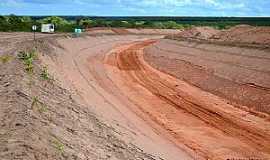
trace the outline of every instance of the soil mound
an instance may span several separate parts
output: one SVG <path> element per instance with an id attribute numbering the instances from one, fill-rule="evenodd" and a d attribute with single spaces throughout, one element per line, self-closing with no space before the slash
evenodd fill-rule
<path id="1" fill-rule="evenodd" d="M 227 30 L 222 31 L 214 36 L 216 37 L 214 38 L 221 40 L 221 41 L 238 42 L 242 43 L 259 44 L 269 45 L 270 43 L 270 27 L 255 27 L 247 25 L 240 25 L 231 28 Z"/>
<path id="2" fill-rule="evenodd" d="M 121 28 L 112 28 L 111 30 L 117 34 L 130 34 L 130 33 L 127 29 Z"/>
<path id="3" fill-rule="evenodd" d="M 86 29 L 86 32 L 89 34 L 115 34 L 115 32 L 114 32 L 110 29 L 106 27 L 95 27 L 97 28 L 92 28 Z"/>
<path id="4" fill-rule="evenodd" d="M 184 31 L 177 35 L 178 36 L 184 38 L 190 38 L 201 39 L 205 39 L 205 40 L 210 38 L 218 33 L 219 33 L 219 31 L 213 28 L 209 27 L 195 27 L 188 29 Z"/>
<path id="5" fill-rule="evenodd" d="M 183 31 L 182 30 L 170 29 L 140 29 L 118 28 L 99 27 L 98 27 L 96 28 L 90 28 L 86 30 L 88 34 L 105 34 L 110 35 L 108 34 L 125 35 L 131 34 L 134 35 L 171 35 L 178 34 Z"/>

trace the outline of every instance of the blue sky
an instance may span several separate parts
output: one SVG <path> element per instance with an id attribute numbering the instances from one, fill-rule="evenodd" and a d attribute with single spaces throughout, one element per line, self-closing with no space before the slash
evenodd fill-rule
<path id="1" fill-rule="evenodd" d="M 107 16 L 270 16 L 270 0 L 0 0 L 0 14 L 4 15 L 13 13 L 19 15 L 84 15 Z"/>

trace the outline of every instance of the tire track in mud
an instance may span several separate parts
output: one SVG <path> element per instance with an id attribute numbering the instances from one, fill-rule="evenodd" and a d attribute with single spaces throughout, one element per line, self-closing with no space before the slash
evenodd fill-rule
<path id="1" fill-rule="evenodd" d="M 154 95 L 154 99 L 147 98 L 147 93 L 140 95 L 140 97 L 127 93 L 127 97 L 140 105 L 139 108 L 149 115 L 151 119 L 166 129 L 179 143 L 183 143 L 204 158 L 216 159 L 233 158 L 229 155 L 235 155 L 241 158 L 269 158 L 270 154 L 270 146 L 269 123 L 265 120 L 235 108 L 224 101 L 210 94 L 206 93 L 199 89 L 188 85 L 181 81 L 158 71 L 149 66 L 143 59 L 143 48 L 156 42 L 154 41 L 147 41 L 136 43 L 127 49 L 118 52 L 112 57 L 105 59 L 106 64 L 114 65 L 119 69 L 119 73 L 124 77 L 123 79 L 135 93 L 143 91 L 136 91 L 132 85 L 139 85 L 149 92 Z M 181 117 L 187 117 L 190 125 L 189 127 L 182 121 Z M 136 99 L 142 99 L 147 102 L 145 106 Z M 159 116 L 165 114 L 168 121 L 167 122 Z M 106 62 L 108 59 L 116 61 L 113 63 Z M 174 111 L 172 113 L 166 112 L 166 109 Z M 213 149 L 213 144 L 218 146 Z M 117 88 L 121 89 L 120 84 Z M 155 100 L 159 102 L 150 102 Z M 154 104 L 157 106 L 150 106 Z M 245 118 L 241 116 L 246 115 Z M 184 132 L 186 128 L 187 133 Z M 193 126 L 199 125 L 194 128 Z"/>

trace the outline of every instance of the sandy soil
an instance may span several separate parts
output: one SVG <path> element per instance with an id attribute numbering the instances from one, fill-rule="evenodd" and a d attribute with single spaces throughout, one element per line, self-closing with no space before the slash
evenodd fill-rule
<path id="1" fill-rule="evenodd" d="M 270 114 L 270 71 L 270 55 L 268 50 L 263 50 L 214 45 L 212 44 L 201 44 L 196 42 L 192 42 L 165 40 L 161 40 L 152 47 L 146 49 L 146 58 L 150 64 L 164 72 L 168 73 L 178 78 L 182 79 L 195 86 L 229 100 L 232 104 L 238 104 L 242 106 L 246 106 L 252 110 Z"/>
<path id="2" fill-rule="evenodd" d="M 266 45 L 270 45 L 270 28 L 268 27 L 254 27 L 246 25 L 238 25 L 240 26 L 236 26 L 218 33 L 213 38 L 219 39 L 220 41 L 224 41 L 240 43 L 260 44 Z"/>
<path id="3" fill-rule="evenodd" d="M 103 59 L 108 52 L 113 52 L 113 48 L 120 45 L 132 43 L 135 41 L 140 41 L 151 38 L 156 38 L 158 37 L 138 36 L 104 36 L 100 37 L 93 37 L 74 39 L 63 39 L 58 42 L 66 49 L 58 49 L 58 56 L 56 61 L 44 60 L 52 67 L 48 70 L 54 71 L 54 75 L 58 75 L 58 79 L 61 79 L 64 85 L 72 90 L 78 95 L 77 100 L 91 107 L 92 110 L 99 115 L 102 120 L 107 124 L 109 124 L 123 134 L 121 136 L 125 141 L 134 143 L 139 146 L 146 152 L 158 157 L 165 159 L 177 160 L 180 156 L 184 159 L 191 159 L 191 156 L 177 147 L 175 147 L 175 144 L 163 137 L 158 130 L 152 128 L 139 117 L 137 112 L 134 112 L 129 108 L 136 105 L 127 99 L 127 97 L 123 96 L 126 93 L 121 92 L 114 83 L 108 76 Z"/>
<path id="4" fill-rule="evenodd" d="M 96 28 L 91 28 L 87 29 L 87 34 L 92 35 L 100 35 L 117 34 L 115 35 L 123 34 L 128 35 L 126 34 L 139 35 L 169 35 L 178 34 L 182 32 L 182 30 L 168 29 L 136 29 L 114 28 L 98 27 Z"/>
<path id="5" fill-rule="evenodd" d="M 184 30 L 184 31 L 179 33 L 174 36 L 178 37 L 177 36 L 185 38 L 193 38 L 205 40 L 210 38 L 218 34 L 220 31 L 215 29 L 211 27 L 192 27 L 192 28 Z"/>
<path id="6" fill-rule="evenodd" d="M 153 68 L 149 64 L 157 62 L 151 58 L 147 63 L 143 57 L 145 47 L 153 45 L 145 50 L 146 54 L 156 54 L 166 60 L 167 55 L 170 56 L 169 52 L 162 53 L 155 50 L 157 46 L 181 51 L 182 50 L 172 48 L 181 46 L 165 40 L 147 40 L 159 38 L 157 37 L 115 36 L 105 36 L 93 38 L 65 40 L 59 42 L 66 49 L 57 55 L 63 55 L 58 58 L 61 65 L 54 67 L 62 69 L 61 73 L 64 77 L 61 79 L 69 80 L 64 84 L 75 87 L 77 92 L 86 103 L 94 107 L 95 112 L 100 114 L 107 123 L 127 134 L 123 137 L 128 141 L 130 140 L 143 147 L 145 151 L 151 153 L 155 150 L 158 155 L 166 159 L 179 159 L 179 157 L 186 159 L 190 156 L 196 159 L 216 159 L 239 158 L 269 158 L 269 122 L 266 115 L 248 111 L 243 109 L 245 107 L 235 107 L 232 102 L 219 95 L 187 82 L 180 78 L 173 77 L 167 74 L 169 69 L 165 67 L 167 72 Z M 257 104 L 260 100 L 265 100 L 261 102 L 261 106 L 269 104 L 268 92 L 261 91 L 256 85 L 264 87 L 268 86 L 267 75 L 262 79 L 262 73 L 253 71 L 258 75 L 253 78 L 242 80 L 241 75 L 245 78 L 247 72 L 240 71 L 235 73 L 234 65 L 224 67 L 210 63 L 204 63 L 210 66 L 216 66 L 217 70 L 216 74 L 223 78 L 229 79 L 231 75 L 226 73 L 232 73 L 240 77 L 235 80 L 247 84 L 257 84 L 249 87 L 257 88 L 259 93 L 255 92 L 251 92 L 252 96 L 260 98 L 264 93 L 266 97 L 251 103 Z M 257 65 L 263 62 L 252 63 L 253 67 L 267 69 L 268 62 L 264 62 L 266 65 Z M 198 65 L 203 62 L 201 57 L 194 59 Z M 214 59 L 216 56 L 211 57 L 211 52 L 207 53 L 202 56 Z M 240 69 L 248 67 L 247 62 L 243 62 L 239 60 L 243 63 Z M 215 84 L 220 87 L 225 81 Z M 206 73 L 213 73 L 214 70 L 209 69 Z M 168 64 L 162 61 L 156 65 L 164 64 Z M 149 139 L 151 139 L 156 143 L 150 143 Z M 204 75 L 198 76 L 194 77 L 208 77 Z M 137 133 L 132 136 L 129 132 Z M 242 96 L 246 99 L 241 101 L 247 100 L 246 96 Z M 189 50 L 184 50 L 186 54 Z M 225 60 L 227 56 L 223 55 Z"/>
<path id="7" fill-rule="evenodd" d="M 88 90 L 89 85 L 85 85 L 85 81 L 81 81 L 84 86 L 91 94 L 87 95 L 91 98 L 86 103 L 81 99 L 81 95 L 74 91 L 75 87 L 64 84 L 69 78 L 62 72 L 52 72 L 58 70 L 67 71 L 68 67 L 60 68 L 53 68 L 61 65 L 73 67 L 76 62 L 71 58 L 78 52 L 67 52 L 68 47 L 76 49 L 73 44 L 78 39 L 68 38 L 65 36 L 60 38 L 67 42 L 63 47 L 54 40 L 58 37 L 51 35 L 45 39 L 39 39 L 35 44 L 39 53 L 38 58 L 34 60 L 34 72 L 31 74 L 25 72 L 23 62 L 16 58 L 16 54 L 20 51 L 33 49 L 33 41 L 24 41 L 24 33 L 20 39 L 19 34 L 14 33 L 7 36 L 16 36 L 19 40 L 9 39 L 15 44 L 11 44 L 17 47 L 13 48 L 8 44 L 0 55 L 11 56 L 7 62 L 0 61 L 0 133 L 0 159 L 6 160 L 21 159 L 33 160 L 78 159 L 84 160 L 89 159 L 94 160 L 109 159 L 134 160 L 140 159 L 153 160 L 172 159 L 171 156 L 183 157 L 185 159 L 191 159 L 189 155 L 174 148 L 174 144 L 162 138 L 149 127 L 144 127 L 143 122 L 139 121 L 122 121 L 128 124 L 129 128 L 111 119 L 111 124 L 101 118 L 102 112 L 96 114 L 95 109 L 102 106 L 106 107 L 107 118 L 112 117 L 121 121 L 124 113 L 110 112 L 112 109 L 109 101 L 105 99 L 97 92 L 92 88 Z M 90 48 L 95 47 L 94 40 L 101 45 L 99 49 L 104 49 L 108 41 L 104 41 L 102 37 L 95 39 L 88 39 L 80 38 L 79 42 Z M 48 64 L 51 80 L 45 80 L 40 77 L 42 67 Z M 73 72 L 71 71 L 66 73 L 73 73 L 81 80 L 80 71 L 75 67 Z M 132 37 L 120 39 L 121 42 L 132 41 L 141 38 Z M 108 44 L 108 50 L 112 45 L 119 40 L 109 38 L 112 44 Z M 146 130 L 149 135 L 144 135 L 137 130 Z M 62 80 L 56 78 L 62 76 L 67 79 Z M 139 145 L 143 143 L 146 144 L 143 148 Z M 65 59 L 57 59 L 65 55 Z M 167 146 L 164 152 L 162 146 Z M 144 147 L 149 148 L 149 153 Z M 139 141 L 138 144 L 133 136 Z"/>
<path id="8" fill-rule="evenodd" d="M 110 77 L 120 89 L 122 89 L 126 96 L 132 101 L 154 121 L 167 130 L 175 139 L 175 143 L 179 145 L 184 144 L 196 152 L 200 156 L 206 159 L 226 159 L 236 157 L 249 158 L 253 157 L 262 158 L 269 158 L 269 120 L 254 116 L 244 111 L 240 110 L 229 104 L 227 101 L 216 96 L 205 92 L 198 88 L 190 85 L 181 80 L 175 78 L 154 69 L 145 62 L 143 58 L 143 48 L 148 45 L 155 42 L 151 41 L 135 44 L 124 50 L 119 52 L 114 55 L 110 55 L 106 62 L 111 65 L 115 66 L 115 68 L 109 67 L 111 71 Z M 119 81 L 114 75 L 118 73 L 121 76 Z M 257 133 L 263 133 L 260 135 Z"/>
<path id="9" fill-rule="evenodd" d="M 37 46 L 41 47 L 40 52 L 50 51 L 50 54 L 44 54 L 39 57 L 40 64 L 48 66 L 49 73 L 54 76 L 56 89 L 49 84 L 44 85 L 38 78 L 34 78 L 36 90 L 27 90 L 28 81 L 18 81 L 19 77 L 26 77 L 25 73 L 19 74 L 17 78 L 0 77 L 2 99 L 0 117 L 2 126 L 0 142 L 4 147 L 0 148 L 0 152 L 6 159 L 28 155 L 35 157 L 51 159 L 94 159 L 150 159 L 154 160 L 205 159 L 217 160 L 230 159 L 270 159 L 270 127 L 269 110 L 270 98 L 269 51 L 264 49 L 247 48 L 186 41 L 179 41 L 169 40 L 157 35 L 130 35 L 130 30 L 118 30 L 113 32 L 125 35 L 86 36 L 78 38 L 51 38 L 46 46 L 41 40 Z M 10 107 L 18 102 L 11 98 L 14 92 L 21 97 L 29 97 L 20 104 L 24 105 L 33 116 L 22 114 L 20 119 L 12 118 L 10 123 L 6 117 L 14 115 L 8 112 L 18 112 Z M 38 112 L 28 105 L 34 95 L 39 95 L 41 102 L 47 105 L 49 110 L 46 114 Z M 2 65 L 8 68 L 13 66 L 13 70 L 6 68 L 1 69 L 8 72 L 2 75 L 16 75 L 14 71 L 20 69 L 20 62 L 12 61 L 12 65 Z M 56 140 L 62 143 L 66 149 L 60 155 L 52 145 Z M 14 144 L 28 144 L 31 139 L 35 139 L 34 143 L 23 145 L 19 148 Z M 12 80 L 14 86 L 8 89 L 6 82 Z M 18 124 L 13 121 L 23 120 L 25 125 Z M 10 104 L 3 100 L 8 96 Z M 25 47 L 28 44 L 19 44 Z"/>
<path id="10" fill-rule="evenodd" d="M 189 29 L 185 29 L 184 31 L 172 35 L 168 35 L 168 38 L 172 39 L 191 40 L 195 40 L 199 42 L 207 42 L 224 45 L 237 46 L 245 46 L 259 48 L 268 48 L 269 50 L 270 42 L 270 27 L 255 27 L 247 25 L 239 25 L 235 26 L 230 28 L 231 29 L 219 30 L 209 27 L 193 27 Z"/>

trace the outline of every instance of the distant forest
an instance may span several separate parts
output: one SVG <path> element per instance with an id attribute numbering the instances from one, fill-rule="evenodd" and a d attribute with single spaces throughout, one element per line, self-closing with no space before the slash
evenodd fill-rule
<path id="1" fill-rule="evenodd" d="M 179 29 L 186 28 L 194 26 L 210 26 L 219 29 L 225 29 L 237 25 L 242 24 L 246 24 L 254 26 L 270 26 L 270 17 L 107 17 L 85 16 L 19 16 L 13 15 L 1 16 L 0 14 L 0 31 L 31 31 L 31 26 L 34 25 L 40 26 L 44 23 L 53 23 L 56 27 L 56 31 L 61 32 L 73 32 L 75 28 L 80 28 L 84 29 L 94 27 L 112 27 L 135 28 L 144 28 L 167 29 Z"/>

